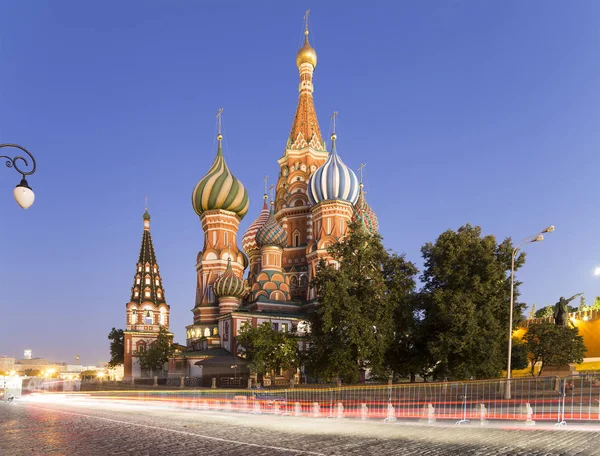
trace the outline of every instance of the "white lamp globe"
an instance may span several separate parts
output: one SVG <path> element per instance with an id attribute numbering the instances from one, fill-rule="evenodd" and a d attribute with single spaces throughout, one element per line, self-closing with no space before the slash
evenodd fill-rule
<path id="1" fill-rule="evenodd" d="M 29 186 L 25 178 L 23 178 L 20 183 L 20 184 L 15 187 L 14 192 L 14 197 L 17 203 L 24 209 L 28 209 L 34 202 L 35 198 L 35 194 Z"/>

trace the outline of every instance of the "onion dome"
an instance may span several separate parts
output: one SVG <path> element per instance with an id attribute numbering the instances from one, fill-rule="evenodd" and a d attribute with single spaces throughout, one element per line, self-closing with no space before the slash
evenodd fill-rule
<path id="1" fill-rule="evenodd" d="M 143 220 L 146 221 L 150 221 L 151 217 L 147 209 L 146 209 L 145 213 L 143 215 Z"/>
<path id="2" fill-rule="evenodd" d="M 204 178 L 199 181 L 194 190 L 192 196 L 192 202 L 195 212 L 200 216 L 206 211 L 219 209 L 233 212 L 241 219 L 246 215 L 249 205 L 249 200 L 247 191 L 239 180 L 234 177 L 228 168 L 222 153 L 222 136 L 219 132 L 218 139 L 218 148 L 217 155 L 213 164 Z"/>
<path id="3" fill-rule="evenodd" d="M 361 221 L 369 232 L 372 234 L 374 234 L 378 232 L 379 225 L 377 216 L 373 209 L 368 204 L 364 196 L 364 191 L 362 191 L 362 184 L 360 184 L 361 189 L 359 197 L 354 207 L 354 214 L 352 219 L 354 223 L 355 222 Z"/>
<path id="4" fill-rule="evenodd" d="M 332 135 L 332 149 L 328 159 L 323 165 L 316 170 L 309 180 L 307 194 L 309 199 L 312 204 L 316 204 L 328 200 L 343 200 L 355 204 L 359 195 L 359 181 L 352 169 L 345 165 L 337 153 L 336 148 L 336 133 Z"/>
<path id="5" fill-rule="evenodd" d="M 259 248 L 268 245 L 272 245 L 282 247 L 282 248 L 286 246 L 287 234 L 275 218 L 273 201 L 271 204 L 271 210 L 268 219 L 264 225 L 260 228 L 256 234 L 256 242 Z"/>
<path id="6" fill-rule="evenodd" d="M 316 67 L 317 59 L 317 55 L 315 50 L 310 46 L 308 38 L 309 31 L 305 29 L 305 40 L 303 45 L 297 53 L 296 58 L 296 64 L 298 68 L 304 63 L 310 63 L 313 67 Z"/>
<path id="7" fill-rule="evenodd" d="M 242 238 L 241 243 L 243 250 L 249 255 L 252 253 L 258 252 L 259 248 L 256 242 L 256 235 L 258 231 L 267 221 L 269 217 L 269 209 L 267 203 L 267 196 L 265 193 L 264 198 L 264 203 L 263 208 L 260 213 L 258 217 L 249 227 L 244 234 Z"/>
<path id="8" fill-rule="evenodd" d="M 217 297 L 227 297 L 242 298 L 246 292 L 243 281 L 235 274 L 231 267 L 231 256 L 228 260 L 227 269 L 220 277 L 216 279 L 213 286 L 214 292 Z"/>

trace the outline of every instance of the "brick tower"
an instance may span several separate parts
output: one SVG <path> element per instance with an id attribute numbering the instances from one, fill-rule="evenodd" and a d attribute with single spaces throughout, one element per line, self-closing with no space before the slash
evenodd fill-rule
<path id="1" fill-rule="evenodd" d="M 124 355 L 124 380 L 126 381 L 143 376 L 138 363 L 136 354 L 145 350 L 149 343 L 156 339 L 161 325 L 169 330 L 169 318 L 170 308 L 166 301 L 164 289 L 158 265 L 150 231 L 150 215 L 146 209 L 143 218 L 143 236 L 131 293 L 130 302 L 126 304 L 126 329 L 124 333 L 125 350 Z"/>

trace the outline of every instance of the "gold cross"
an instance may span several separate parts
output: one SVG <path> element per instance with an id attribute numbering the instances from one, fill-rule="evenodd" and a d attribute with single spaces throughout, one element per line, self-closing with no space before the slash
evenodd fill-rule
<path id="1" fill-rule="evenodd" d="M 363 169 L 366 165 L 365 163 L 361 163 L 361 164 L 358 168 L 358 169 L 360 173 L 360 182 L 362 185 L 363 181 Z"/>
<path id="2" fill-rule="evenodd" d="M 273 201 L 273 189 L 276 187 L 274 186 L 276 185 L 272 184 L 269 189 L 271 198 L 271 201 Z"/>
<path id="3" fill-rule="evenodd" d="M 331 117 L 331 118 L 333 122 L 333 132 L 335 135 L 336 125 L 336 118 L 338 114 L 338 111 L 334 111 L 332 116 Z"/>
<path id="4" fill-rule="evenodd" d="M 223 111 L 223 108 L 220 108 L 216 116 L 218 120 L 218 134 L 221 134 L 221 115 Z"/>
<path id="5" fill-rule="evenodd" d="M 148 198 L 149 197 L 145 196 L 145 208 L 147 212 L 148 209 Z"/>
<path id="6" fill-rule="evenodd" d="M 264 193 L 266 196 L 267 192 L 267 183 L 269 176 L 267 175 L 265 175 L 264 179 L 263 177 L 264 187 Z"/>
<path id="7" fill-rule="evenodd" d="M 305 34 L 308 35 L 308 19 L 310 11 L 310 9 L 308 9 L 305 14 Z"/>

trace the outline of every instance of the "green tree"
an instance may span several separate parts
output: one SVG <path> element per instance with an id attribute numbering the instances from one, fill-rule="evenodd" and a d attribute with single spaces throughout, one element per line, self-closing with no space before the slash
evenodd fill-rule
<path id="1" fill-rule="evenodd" d="M 534 324 L 530 325 L 527 332 L 524 336 L 524 340 L 526 344 L 531 364 L 531 376 L 535 375 L 535 367 L 539 362 L 540 368 L 537 376 L 541 375 L 545 367 L 549 366 L 560 367 L 565 367 L 572 363 L 582 363 L 586 348 L 582 337 L 579 333 L 576 327 L 564 326 L 546 322 L 544 323 Z"/>
<path id="2" fill-rule="evenodd" d="M 541 308 L 535 312 L 535 316 L 536 318 L 540 318 L 553 317 L 554 315 L 554 306 L 549 305 L 542 308 Z"/>
<path id="3" fill-rule="evenodd" d="M 529 364 L 527 344 L 522 340 L 513 337 L 512 343 L 511 358 L 511 365 L 513 370 L 519 370 L 527 368 Z"/>
<path id="4" fill-rule="evenodd" d="M 160 326 L 159 332 L 156 339 L 149 343 L 145 350 L 137 353 L 139 364 L 142 370 L 154 372 L 162 370 L 169 357 L 173 354 L 174 348 L 172 342 L 172 337 L 168 332 L 164 326 Z"/>
<path id="5" fill-rule="evenodd" d="M 584 312 L 589 310 L 590 308 L 591 307 L 587 305 L 585 299 L 586 298 L 582 295 L 580 298 L 580 303 L 578 309 L 579 312 Z"/>
<path id="6" fill-rule="evenodd" d="M 386 354 L 394 337 L 394 331 L 402 334 L 409 329 L 404 327 L 404 323 L 410 320 L 410 307 L 397 311 L 400 306 L 407 306 L 407 299 L 414 288 L 417 269 L 402 256 L 388 253 L 383 246 L 379 235 L 371 235 L 361 224 L 350 224 L 350 234 L 341 241 L 327 247 L 333 262 L 327 265 L 323 260 L 319 265 L 316 277 L 310 284 L 315 288 L 319 304 L 309 317 L 311 330 L 307 364 L 310 370 L 320 378 L 340 378 L 349 383 L 358 381 L 361 369 L 370 369 L 374 375 L 386 375 Z M 402 323 L 395 324 L 396 319 Z M 398 331 L 398 325 L 403 331 Z"/>
<path id="7" fill-rule="evenodd" d="M 113 368 L 124 363 L 124 331 L 121 329 L 117 329 L 113 327 L 108 336 L 108 338 L 110 341 L 110 355 L 111 357 L 108 366 L 111 368 Z"/>
<path id="8" fill-rule="evenodd" d="M 596 310 L 600 309 L 600 296 L 596 296 L 594 300 L 594 302 L 591 308 L 591 309 Z"/>
<path id="9" fill-rule="evenodd" d="M 255 372 L 261 375 L 274 372 L 280 369 L 289 370 L 299 367 L 299 361 L 298 346 L 296 338 L 288 333 L 274 330 L 271 322 L 265 322 L 257 327 L 253 327 L 249 324 L 245 324 L 241 329 L 236 341 L 244 351 L 244 355 L 250 363 L 250 368 Z"/>
<path id="10" fill-rule="evenodd" d="M 24 370 L 24 375 L 30 377 L 36 377 L 41 376 L 41 371 L 38 369 L 29 368 Z"/>
<path id="11" fill-rule="evenodd" d="M 427 340 L 427 348 L 435 364 L 434 377 L 456 379 L 497 377 L 506 364 L 509 320 L 510 275 L 513 246 L 509 238 L 498 244 L 494 236 L 482 236 L 480 228 L 468 224 L 455 231 L 449 230 L 441 234 L 435 243 L 428 243 L 421 249 L 425 267 L 421 279 L 424 285 L 419 295 L 420 304 L 424 317 L 424 333 Z M 523 304 L 516 302 L 514 306 L 513 323 L 515 328 L 522 320 Z M 515 260 L 516 271 L 524 262 L 524 254 L 519 254 Z M 517 300 L 519 282 L 515 280 L 514 291 Z"/>

